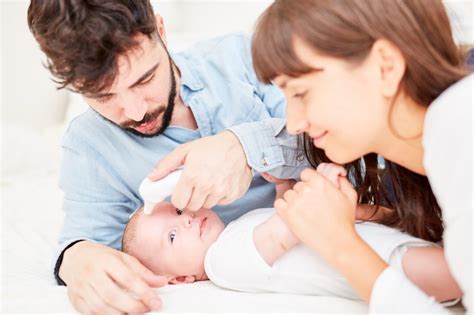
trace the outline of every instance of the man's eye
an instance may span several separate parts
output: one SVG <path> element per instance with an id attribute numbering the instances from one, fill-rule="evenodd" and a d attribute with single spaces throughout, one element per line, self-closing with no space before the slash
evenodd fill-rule
<path id="1" fill-rule="evenodd" d="M 148 80 L 140 82 L 138 85 L 141 86 L 145 86 L 147 85 L 154 79 L 155 75 L 153 74 Z"/>
<path id="2" fill-rule="evenodd" d="M 169 239 L 172 244 L 176 236 L 176 230 L 174 230 L 170 232 L 169 235 Z"/>

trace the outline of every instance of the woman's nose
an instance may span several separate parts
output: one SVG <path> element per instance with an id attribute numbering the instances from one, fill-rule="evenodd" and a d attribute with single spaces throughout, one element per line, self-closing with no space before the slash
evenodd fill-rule
<path id="1" fill-rule="evenodd" d="M 309 128 L 309 124 L 305 116 L 302 104 L 295 104 L 287 106 L 287 129 L 288 133 L 295 135 L 305 132 Z"/>

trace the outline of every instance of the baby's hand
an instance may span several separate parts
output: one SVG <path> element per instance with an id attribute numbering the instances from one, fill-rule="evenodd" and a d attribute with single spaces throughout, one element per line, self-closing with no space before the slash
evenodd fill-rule
<path id="1" fill-rule="evenodd" d="M 330 163 L 323 163 L 319 164 L 316 170 L 317 172 L 325 177 L 339 189 L 341 188 L 339 181 L 339 177 L 342 176 L 344 177 L 348 175 L 347 174 L 346 170 L 341 166 L 336 164 Z"/>
<path id="2" fill-rule="evenodd" d="M 261 173 L 261 176 L 266 180 L 271 183 L 275 183 L 276 195 L 275 200 L 280 199 L 278 198 L 283 198 L 284 193 L 288 190 L 292 189 L 296 182 L 295 180 L 291 179 L 280 179 L 273 176 L 267 173 Z"/>

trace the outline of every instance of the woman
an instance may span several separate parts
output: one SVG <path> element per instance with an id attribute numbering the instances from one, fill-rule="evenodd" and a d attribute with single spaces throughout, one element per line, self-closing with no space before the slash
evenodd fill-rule
<path id="1" fill-rule="evenodd" d="M 420 311 L 444 311 L 442 307 L 422 292 L 402 275 L 390 268 L 354 231 L 356 201 L 384 205 L 396 210 L 383 213 L 382 221 L 424 238 L 436 241 L 443 239 L 447 261 L 464 294 L 463 302 L 468 311 L 472 311 L 472 178 L 472 91 L 474 79 L 469 73 L 453 40 L 449 22 L 443 4 L 436 0 L 404 1 L 382 0 L 374 1 L 276 0 L 262 16 L 253 39 L 253 62 L 258 76 L 264 82 L 274 81 L 282 88 L 287 99 L 288 131 L 295 134 L 305 133 L 310 147 L 316 147 L 310 154 L 316 163 L 329 160 L 346 166 L 352 181 L 356 183 L 357 193 L 347 179 L 341 177 L 338 189 L 313 170 L 303 171 L 301 181 L 274 204 L 292 231 L 307 245 L 316 251 L 345 276 L 364 299 L 369 302 L 371 311 L 409 312 Z M 385 157 L 385 168 L 377 162 L 377 154 Z M 386 191 L 388 182 L 394 191 Z"/>

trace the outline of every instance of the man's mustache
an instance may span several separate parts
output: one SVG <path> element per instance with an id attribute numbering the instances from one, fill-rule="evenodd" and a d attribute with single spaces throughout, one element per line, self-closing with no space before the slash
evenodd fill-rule
<path id="1" fill-rule="evenodd" d="M 163 105 L 152 112 L 145 115 L 142 120 L 138 122 L 130 120 L 119 125 L 123 128 L 135 128 L 140 126 L 140 125 L 148 123 L 154 120 L 167 109 Z"/>

